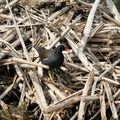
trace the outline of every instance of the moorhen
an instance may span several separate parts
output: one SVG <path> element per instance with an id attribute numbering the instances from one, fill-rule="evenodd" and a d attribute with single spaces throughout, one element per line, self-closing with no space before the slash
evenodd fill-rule
<path id="1" fill-rule="evenodd" d="M 43 64 L 48 65 L 50 69 L 61 68 L 59 67 L 63 64 L 64 60 L 64 56 L 62 52 L 64 49 L 65 51 L 65 46 L 64 45 L 60 45 L 56 48 L 51 50 L 48 50 L 42 47 L 34 46 L 34 47 L 37 51 L 39 53 L 39 57 L 40 57 Z"/>

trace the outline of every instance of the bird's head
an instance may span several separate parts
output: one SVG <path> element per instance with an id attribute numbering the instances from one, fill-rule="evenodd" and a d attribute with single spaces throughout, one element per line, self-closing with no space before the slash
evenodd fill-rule
<path id="1" fill-rule="evenodd" d="M 60 45 L 55 49 L 60 52 L 61 52 L 67 49 L 64 45 Z"/>

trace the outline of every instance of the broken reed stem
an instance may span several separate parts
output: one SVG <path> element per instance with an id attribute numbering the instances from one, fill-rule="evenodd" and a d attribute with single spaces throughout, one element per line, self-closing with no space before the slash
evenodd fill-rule
<path id="1" fill-rule="evenodd" d="M 111 90 L 109 84 L 107 82 L 103 82 L 104 88 L 105 86 L 105 91 L 107 96 L 108 102 L 111 109 L 112 115 L 114 120 L 115 118 L 117 120 L 118 119 L 117 110 L 115 106 L 114 100 L 112 96 Z"/>
<path id="2" fill-rule="evenodd" d="M 96 86 L 98 82 L 98 81 L 102 80 L 102 76 L 103 78 L 108 72 L 112 70 L 112 68 L 114 68 L 120 61 L 120 59 L 118 59 L 118 60 L 114 62 L 111 66 L 112 67 L 110 67 L 106 70 L 95 80 L 93 84 L 92 89 L 91 95 L 93 96 L 95 94 Z"/>
<path id="3" fill-rule="evenodd" d="M 100 110 L 98 110 L 90 119 L 90 120 L 94 120 L 100 113 Z M 118 97 L 120 93 L 120 88 L 113 96 L 114 99 Z M 106 107 L 108 110 L 109 106 L 108 101 L 106 104 Z"/>
<path id="4" fill-rule="evenodd" d="M 1 49 L 0 58 L 1 59 L 0 64 L 5 66 L 1 67 L 9 67 L 13 66 L 22 83 L 21 95 L 19 101 L 19 106 L 21 106 L 24 101 L 29 100 L 38 104 L 41 110 L 41 114 L 39 119 L 56 119 L 62 119 L 60 113 L 65 112 L 60 109 L 65 109 L 68 107 L 76 107 L 76 103 L 80 102 L 79 111 L 73 113 L 74 115 L 68 119 L 73 120 L 78 116 L 78 119 L 84 119 L 86 112 L 86 102 L 93 101 L 100 102 L 101 114 L 101 119 L 106 120 L 106 110 L 110 104 L 110 106 L 113 116 L 113 118 L 117 119 L 117 110 L 115 107 L 115 103 L 119 104 L 118 98 L 114 102 L 115 95 L 111 96 L 116 90 L 119 95 L 119 75 L 120 71 L 119 68 L 110 74 L 113 77 L 105 76 L 115 65 L 114 62 L 112 67 L 108 62 L 110 60 L 114 61 L 116 58 L 113 60 L 115 54 L 115 58 L 120 51 L 119 46 L 120 41 L 119 40 L 120 24 L 118 20 L 119 16 L 115 9 L 114 2 L 106 0 L 109 7 L 110 7 L 111 11 L 105 12 L 99 4 L 100 0 L 96 0 L 93 5 L 79 0 L 75 1 L 63 0 L 55 2 L 55 0 L 52 0 L 55 9 L 51 10 L 51 1 L 41 1 L 37 3 L 42 3 L 48 2 L 47 9 L 43 7 L 39 11 L 28 7 L 26 8 L 21 6 L 22 10 L 26 10 L 31 14 L 27 18 L 24 12 L 21 17 L 21 10 L 19 17 L 14 13 L 14 9 L 16 6 L 12 7 L 10 6 L 16 4 L 18 0 L 14 0 L 10 3 L 6 0 L 7 4 L 4 9 L 0 9 L 1 14 L 3 11 L 4 13 L 0 15 L 3 23 L 10 23 L 7 25 L 0 25 L 1 34 L 0 45 Z M 37 61 L 33 62 L 31 61 L 32 55 L 31 51 L 28 52 L 26 48 L 30 49 L 34 41 L 45 47 L 50 49 L 52 47 L 56 44 L 66 43 L 65 44 L 76 53 L 73 53 L 65 57 L 67 62 L 65 63 L 63 75 L 70 70 L 70 74 L 71 74 L 70 78 L 71 82 L 68 86 L 65 86 L 68 81 L 63 81 L 66 83 L 54 83 L 48 80 L 40 70 L 41 68 L 49 69 L 49 67 L 42 64 Z M 11 84 L 1 95 L 0 98 L 2 99 L 16 85 Z M 89 14 L 88 21 L 81 19 L 81 15 L 77 14 L 81 12 L 81 6 L 83 19 L 84 15 Z M 101 89 L 102 93 L 99 94 L 100 87 L 96 85 L 100 81 L 105 84 L 101 86 L 106 89 Z M 46 93 L 48 93 L 51 99 L 49 100 L 46 99 Z M 89 47 L 89 51 L 84 51 L 84 47 Z M 64 6 L 59 4 L 61 1 L 67 6 Z M 33 26 L 32 33 L 28 28 Z M 106 92 L 108 103 L 105 103 L 106 99 L 105 92 Z M 110 16 L 113 14 L 115 15 L 115 19 Z M 82 48 L 79 44 L 84 42 Z M 95 116 L 100 113 L 100 109 L 95 115 Z M 99 5 L 99 7 L 96 15 L 95 13 Z M 4 45 L 8 46 L 4 50 Z M 3 57 L 7 55 L 7 60 Z M 22 30 L 20 31 L 19 27 L 22 27 Z M 101 58 L 100 53 L 102 53 L 102 61 Z M 93 79 L 95 79 L 93 85 L 92 85 Z M 101 16 L 97 15 L 102 12 Z M 14 25 L 11 24 L 13 19 Z M 11 4 L 12 2 L 16 2 L 15 4 Z M 113 5 L 113 9 L 109 6 Z M 120 62 L 120 60 L 118 60 L 116 64 Z M 71 71 L 75 70 L 74 74 Z M 113 88 L 111 90 L 109 85 Z M 9 14 L 9 10 L 10 11 L 11 17 Z M 95 113 L 96 111 L 91 108 Z M 38 69 L 34 68 L 38 66 Z M 101 75 L 101 73 L 104 69 L 104 71 Z M 91 92 L 91 86 L 93 91 Z M 71 88 L 67 87 L 70 85 Z M 102 5 L 104 8 L 104 3 Z M 97 93 L 94 95 L 95 91 Z M 11 114 L 14 116 L 16 114 Z M 22 45 L 22 48 L 19 46 Z M 23 51 L 23 55 L 21 51 Z M 91 97 L 89 94 L 91 93 Z M 78 61 L 77 56 L 79 59 Z M 82 66 L 81 61 L 83 64 Z M 43 76 L 44 78 L 40 77 Z M 92 74 L 93 72 L 94 76 Z"/>
<path id="5" fill-rule="evenodd" d="M 21 42 L 22 47 L 24 52 L 24 54 L 27 60 L 30 60 L 31 59 L 29 55 L 28 54 L 24 41 L 19 28 L 18 24 L 17 24 L 13 14 L 9 3 L 8 0 L 6 0 L 7 5 L 11 15 L 13 19 L 14 24 L 17 32 L 20 40 Z"/>
<path id="6" fill-rule="evenodd" d="M 85 47 L 88 40 L 88 37 L 90 37 L 90 34 L 93 22 L 94 17 L 99 4 L 100 0 L 95 0 L 95 1 L 90 11 L 87 21 L 86 26 L 85 26 L 83 35 L 82 39 L 80 43 L 80 49 L 79 47 L 80 51 L 82 51 L 83 52 Z"/>
<path id="7" fill-rule="evenodd" d="M 90 89 L 93 81 L 94 79 L 94 77 L 93 72 L 90 72 L 90 73 L 87 80 L 83 90 L 82 97 L 87 96 Z M 84 119 L 85 115 L 86 111 L 85 113 L 86 109 L 85 111 L 86 103 L 86 102 L 82 100 L 81 101 L 79 107 L 78 116 L 78 120 L 80 120 Z"/>
<path id="8" fill-rule="evenodd" d="M 100 104 L 101 116 L 101 120 L 107 120 L 106 113 L 106 109 L 105 96 L 103 93 L 101 96 L 100 94 Z"/>
<path id="9" fill-rule="evenodd" d="M 41 67 L 47 69 L 49 69 L 49 66 L 41 64 L 41 63 L 30 62 L 26 60 L 19 58 L 9 58 L 11 59 L 7 59 L 2 62 L 11 62 L 15 63 L 15 62 L 23 64 L 25 64 L 37 67 Z M 0 63 L 1 63 L 1 62 L 0 61 Z"/>

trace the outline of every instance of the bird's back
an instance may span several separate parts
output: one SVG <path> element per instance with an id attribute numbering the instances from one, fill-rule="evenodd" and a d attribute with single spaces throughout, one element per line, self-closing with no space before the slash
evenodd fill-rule
<path id="1" fill-rule="evenodd" d="M 64 60 L 64 56 L 63 56 L 62 52 L 58 54 L 55 50 L 53 50 L 46 59 L 43 60 L 43 64 L 47 65 L 51 68 L 50 69 L 58 68 L 62 65 Z"/>

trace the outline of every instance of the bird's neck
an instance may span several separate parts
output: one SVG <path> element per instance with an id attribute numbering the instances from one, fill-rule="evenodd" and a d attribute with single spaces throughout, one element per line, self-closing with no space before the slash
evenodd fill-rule
<path id="1" fill-rule="evenodd" d="M 62 51 L 58 50 L 56 50 L 55 53 L 58 54 L 62 54 Z"/>

